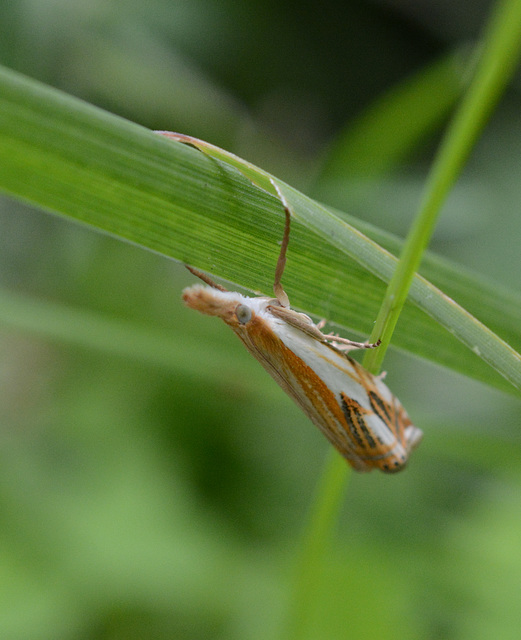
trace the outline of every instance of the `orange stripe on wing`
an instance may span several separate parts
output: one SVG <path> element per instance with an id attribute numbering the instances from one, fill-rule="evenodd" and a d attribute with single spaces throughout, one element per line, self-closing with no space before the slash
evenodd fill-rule
<path id="1" fill-rule="evenodd" d="M 346 394 L 341 394 L 341 398 L 337 398 L 322 379 L 276 335 L 265 321 L 257 315 L 245 325 L 231 326 L 252 354 L 306 414 L 351 465 L 359 471 L 368 471 L 375 467 L 387 472 L 397 471 L 405 465 L 402 445 L 394 438 L 390 444 L 384 445 L 380 437 L 368 425 L 364 416 L 375 415 L 382 423 L 382 428 L 387 428 L 386 412 L 366 409 Z M 346 356 L 348 366 L 352 361 L 354 374 L 349 376 L 361 384 L 367 392 L 373 390 L 377 393 L 373 376 L 354 361 Z M 385 410 L 395 415 L 394 407 Z M 391 429 L 392 434 L 396 434 L 396 429 Z M 343 372 L 344 367 L 339 367 Z"/>
<path id="2" fill-rule="evenodd" d="M 343 412 L 334 394 L 317 374 L 304 361 L 291 351 L 271 329 L 263 319 L 256 316 L 246 325 L 233 328 L 248 349 L 280 385 L 287 392 L 346 459 L 358 469 L 354 445 L 347 436 L 349 429 Z"/>

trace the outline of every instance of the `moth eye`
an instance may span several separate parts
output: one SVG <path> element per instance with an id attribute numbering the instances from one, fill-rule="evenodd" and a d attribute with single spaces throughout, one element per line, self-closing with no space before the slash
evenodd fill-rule
<path id="1" fill-rule="evenodd" d="M 235 312 L 236 316 L 240 324 L 244 324 L 248 323 L 251 319 L 252 315 L 252 311 L 247 305 L 240 304 L 236 307 Z"/>

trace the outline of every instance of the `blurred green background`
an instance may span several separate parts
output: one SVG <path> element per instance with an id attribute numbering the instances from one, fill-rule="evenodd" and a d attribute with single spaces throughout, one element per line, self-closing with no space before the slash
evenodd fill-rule
<path id="1" fill-rule="evenodd" d="M 169 358 L 127 358 L 108 343 L 95 351 L 0 326 L 0 638 L 7 640 L 258 639 L 281 637 L 292 573 L 307 512 L 329 445 L 222 324 L 182 308 L 180 290 L 194 280 L 182 266 L 3 198 L 0 202 L 0 281 L 3 288 L 45 302 L 50 312 L 93 331 L 92 342 L 115 327 L 145 350 L 149 340 L 169 338 Z M 127 0 L 120 2 L 18 0 L 0 5 L 0 63 L 146 126 L 189 133 L 237 153 L 306 192 L 392 232 L 404 235 L 412 218 L 443 122 L 394 167 L 357 170 L 356 159 L 345 175 L 328 174 L 329 161 L 344 132 L 381 97 L 408 78 L 473 43 L 486 19 L 490 3 L 469 0 L 443 3 L 390 1 L 317 4 L 284 2 Z M 440 639 L 519 638 L 521 579 L 521 471 L 520 404 L 516 399 L 393 351 L 385 362 L 390 384 L 426 437 L 407 470 L 396 477 L 353 475 L 306 638 L 419 638 Z M 517 290 L 521 260 L 521 127 L 519 74 L 489 123 L 444 211 L 431 249 L 502 285 Z M 193 361 L 182 355 L 193 348 Z"/>

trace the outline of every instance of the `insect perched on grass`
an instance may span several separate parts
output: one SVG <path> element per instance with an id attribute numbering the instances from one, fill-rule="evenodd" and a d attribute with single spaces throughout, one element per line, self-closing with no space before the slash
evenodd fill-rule
<path id="1" fill-rule="evenodd" d="M 209 286 L 197 284 L 184 290 L 183 299 L 187 306 L 208 315 L 220 317 L 238 336 L 250 352 L 323 433 L 356 471 L 379 469 L 384 472 L 397 472 L 405 467 L 410 453 L 419 443 L 423 433 L 412 424 L 404 408 L 384 383 L 381 376 L 374 376 L 346 354 L 352 349 L 376 348 L 379 343 L 370 344 L 356 342 L 330 334 L 322 334 L 323 322 L 316 324 L 306 315 L 290 309 L 288 297 L 281 284 L 290 232 L 290 207 L 276 184 L 272 181 L 285 209 L 285 229 L 275 273 L 274 286 L 275 298 L 261 296 L 250 298 L 227 290 L 196 269 L 188 267 L 190 271 Z"/>

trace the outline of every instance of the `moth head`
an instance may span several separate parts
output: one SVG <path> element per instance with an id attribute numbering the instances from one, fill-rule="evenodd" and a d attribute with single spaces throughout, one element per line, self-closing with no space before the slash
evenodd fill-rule
<path id="1" fill-rule="evenodd" d="M 189 307 L 207 315 L 218 316 L 233 328 L 238 328 L 247 324 L 251 321 L 254 316 L 254 312 L 248 304 L 248 299 L 237 292 L 222 291 L 209 287 L 201 285 L 196 285 L 186 288 L 183 292 L 183 301 Z"/>

